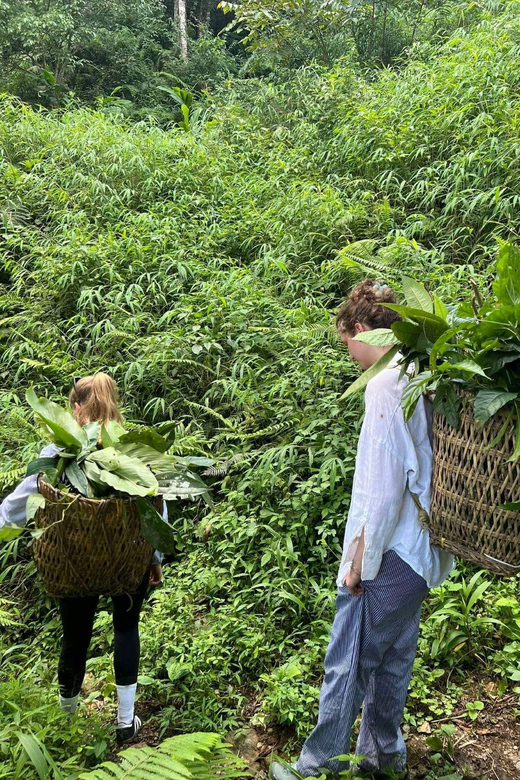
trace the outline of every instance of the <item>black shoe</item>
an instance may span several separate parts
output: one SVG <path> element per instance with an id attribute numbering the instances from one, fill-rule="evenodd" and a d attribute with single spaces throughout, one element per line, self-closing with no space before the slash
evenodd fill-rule
<path id="1" fill-rule="evenodd" d="M 291 767 L 279 761 L 272 761 L 269 768 L 269 778 L 272 780 L 301 780 L 302 776 Z"/>
<path id="2" fill-rule="evenodd" d="M 134 715 L 132 724 L 116 728 L 116 741 L 120 744 L 129 743 L 133 741 L 141 729 L 142 725 L 142 721 L 138 716 Z"/>

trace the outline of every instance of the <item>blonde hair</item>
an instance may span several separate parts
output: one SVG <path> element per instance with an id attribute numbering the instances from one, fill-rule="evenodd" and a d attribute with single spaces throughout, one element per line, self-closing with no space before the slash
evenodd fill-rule
<path id="1" fill-rule="evenodd" d="M 89 422 L 108 422 L 113 419 L 121 424 L 122 420 L 119 408 L 119 397 L 117 385 L 111 377 L 101 372 L 75 380 L 74 385 L 69 394 L 69 401 L 79 425 L 84 425 Z M 79 405 L 79 409 L 75 410 L 75 404 Z"/>

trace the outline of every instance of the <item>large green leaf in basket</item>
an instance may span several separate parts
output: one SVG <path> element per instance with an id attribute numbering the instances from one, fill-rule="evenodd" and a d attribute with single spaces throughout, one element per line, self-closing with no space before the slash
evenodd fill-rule
<path id="1" fill-rule="evenodd" d="M 155 480 L 155 486 L 146 485 L 134 481 L 115 472 L 111 472 L 99 467 L 96 463 L 91 462 L 87 459 L 84 464 L 85 472 L 88 479 L 95 485 L 101 486 L 103 494 L 105 486 L 110 486 L 116 491 L 132 496 L 145 496 L 157 492 L 157 483 L 152 474 L 152 478 Z M 152 481 L 147 479 L 148 482 Z"/>
<path id="2" fill-rule="evenodd" d="M 121 454 L 140 461 L 150 467 L 156 475 L 175 473 L 179 471 L 177 460 L 174 456 L 164 454 L 145 443 L 141 443 L 133 441 L 127 441 L 126 436 L 125 439 L 116 445 L 117 452 Z"/>
<path id="3" fill-rule="evenodd" d="M 120 466 L 120 458 L 119 454 L 114 447 L 104 447 L 103 449 L 94 451 L 88 456 L 87 460 L 96 463 L 100 468 L 104 468 L 110 471 L 117 471 Z"/>
<path id="4" fill-rule="evenodd" d="M 52 433 L 54 442 L 59 446 L 64 447 L 74 447 L 80 449 L 87 447 L 89 443 L 87 434 L 84 430 L 76 421 L 70 412 L 58 405 L 44 398 L 38 398 L 31 387 L 26 393 L 26 399 L 28 403 L 38 416 Z"/>
<path id="5" fill-rule="evenodd" d="M 197 476 L 189 472 L 185 472 L 167 480 L 161 480 L 159 490 L 164 499 L 168 501 L 179 500 L 193 499 L 199 496 L 203 496 L 207 498 L 209 494 L 208 486 Z"/>
<path id="6" fill-rule="evenodd" d="M 158 487 L 158 483 L 156 478 L 150 469 L 137 458 L 129 457 L 125 455 L 119 455 L 119 467 L 113 472 L 123 478 L 144 486 L 148 488 L 148 494 L 153 494 L 157 493 Z"/>
<path id="7" fill-rule="evenodd" d="M 483 424 L 495 414 L 501 407 L 518 397 L 518 393 L 511 393 L 500 390 L 494 389 L 492 390 L 481 390 L 476 394 L 474 402 L 474 415 L 476 420 Z"/>
<path id="8" fill-rule="evenodd" d="M 140 445 L 146 445 L 156 451 L 162 453 L 166 452 L 170 445 L 168 441 L 154 429 L 149 427 L 138 430 L 129 431 L 120 437 L 119 441 L 121 445 L 125 444 L 134 443 Z"/>
<path id="9" fill-rule="evenodd" d="M 174 531 L 150 502 L 144 498 L 138 497 L 136 500 L 136 505 L 141 518 L 141 527 L 143 535 L 148 542 L 155 548 L 164 553 L 172 553 L 176 551 Z"/>

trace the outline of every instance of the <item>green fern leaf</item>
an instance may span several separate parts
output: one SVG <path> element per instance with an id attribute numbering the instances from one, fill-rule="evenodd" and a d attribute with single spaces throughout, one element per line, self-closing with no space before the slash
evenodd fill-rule
<path id="1" fill-rule="evenodd" d="M 80 774 L 81 780 L 227 780 L 249 774 L 243 761 L 233 754 L 230 745 L 223 742 L 219 735 L 208 733 L 194 733 L 169 738 L 156 748 L 147 747 L 127 749 L 120 754 L 120 763 L 105 762 L 91 772 Z"/>

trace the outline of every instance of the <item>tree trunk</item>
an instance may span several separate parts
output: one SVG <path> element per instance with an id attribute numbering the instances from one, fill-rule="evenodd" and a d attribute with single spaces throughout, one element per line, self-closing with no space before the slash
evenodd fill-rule
<path id="1" fill-rule="evenodd" d="M 179 31 L 179 38 L 181 59 L 185 61 L 188 59 L 188 45 L 187 22 L 186 0 L 175 0 L 175 17 Z"/>

